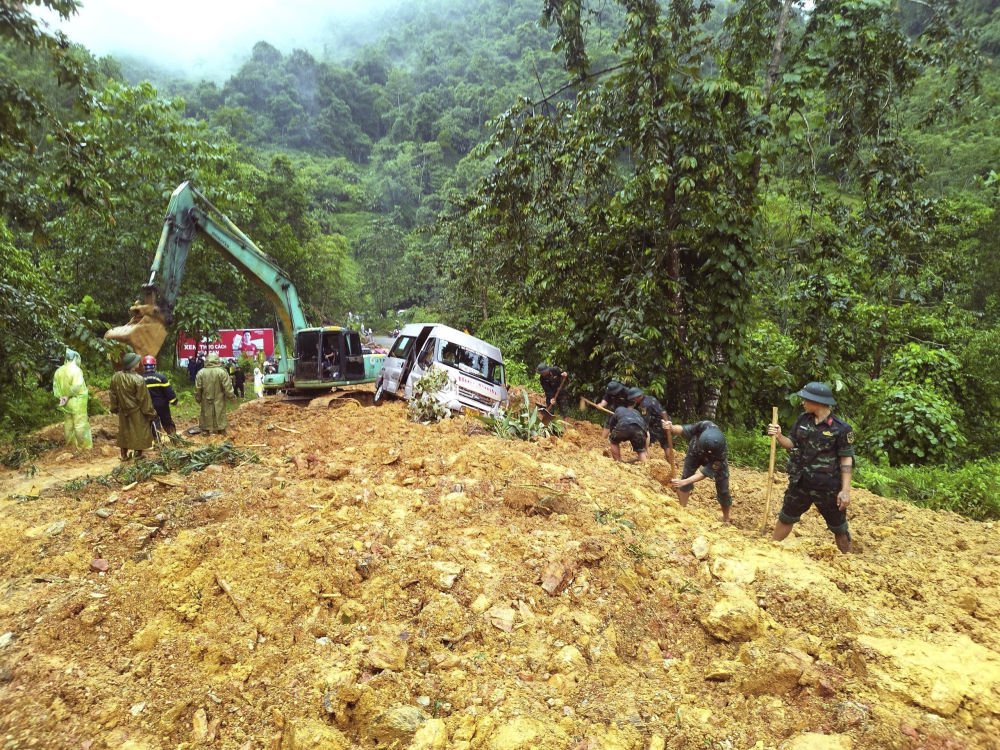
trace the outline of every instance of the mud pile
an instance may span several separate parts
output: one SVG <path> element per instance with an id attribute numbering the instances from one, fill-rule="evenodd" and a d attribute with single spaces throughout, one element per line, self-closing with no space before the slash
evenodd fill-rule
<path id="1" fill-rule="evenodd" d="M 105 474 L 118 460 L 107 430 L 89 463 L 50 454 L 32 479 L 6 474 L 0 483 L 0 730 L 4 748 L 222 748 L 288 750 L 355 748 L 587 750 L 825 748 L 1000 748 L 1000 549 L 994 527 L 855 491 L 852 522 L 858 553 L 842 557 L 815 511 L 783 545 L 760 536 L 767 476 L 733 470 L 734 527 L 721 526 L 712 488 L 701 483 L 686 510 L 664 488 L 668 464 L 620 465 L 603 456 L 599 426 L 575 422 L 564 437 L 531 444 L 498 440 L 466 417 L 431 426 L 408 423 L 401 404 L 314 410 L 270 400 L 245 405 L 232 415 L 229 439 L 256 452 L 261 462 L 162 477 L 132 485 L 51 484 L 87 472 Z"/>

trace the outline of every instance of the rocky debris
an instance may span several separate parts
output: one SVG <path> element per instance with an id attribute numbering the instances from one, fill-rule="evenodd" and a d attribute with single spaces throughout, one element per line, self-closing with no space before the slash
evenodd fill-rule
<path id="1" fill-rule="evenodd" d="M 774 544 L 758 533 L 767 477 L 735 467 L 733 526 L 720 526 L 711 487 L 698 486 L 689 507 L 681 508 L 667 485 L 667 463 L 620 464 L 603 457 L 599 425 L 574 423 L 564 439 L 522 443 L 494 439 L 463 418 L 432 426 L 407 422 L 401 403 L 370 409 L 303 409 L 275 400 L 267 405 L 271 431 L 255 407 L 233 413 L 229 438 L 260 453 L 261 462 L 110 488 L 96 481 L 70 492 L 51 485 L 25 503 L 2 494 L 24 480 L 0 478 L 0 553 L 4 574 L 0 604 L 0 732 L 10 747 L 57 746 L 125 748 L 214 747 L 226 750 L 383 747 L 389 750 L 571 749 L 576 750 L 747 750 L 877 748 L 941 750 L 993 746 L 999 733 L 1000 559 L 992 529 L 947 514 L 933 514 L 858 490 L 852 508 L 852 529 L 862 554 L 841 556 L 818 514 L 808 513 L 788 541 Z M 43 464 L 47 475 L 94 476 L 117 464 L 94 453 L 93 463 Z M 89 560 L 115 561 L 115 575 L 85 575 Z M 61 519 L 63 533 L 47 533 Z"/>

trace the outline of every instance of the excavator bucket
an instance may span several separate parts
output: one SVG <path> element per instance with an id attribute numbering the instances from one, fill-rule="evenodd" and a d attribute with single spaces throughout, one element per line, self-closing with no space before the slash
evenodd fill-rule
<path id="1" fill-rule="evenodd" d="M 141 304 L 137 303 L 130 308 L 131 318 L 127 324 L 109 329 L 104 335 L 105 339 L 123 342 L 129 346 L 140 356 L 157 355 L 167 335 L 167 329 L 158 307 L 152 304 Z"/>

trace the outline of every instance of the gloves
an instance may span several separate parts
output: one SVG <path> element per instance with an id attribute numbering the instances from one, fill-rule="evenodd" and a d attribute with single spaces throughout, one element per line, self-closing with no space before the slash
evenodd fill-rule
<path id="1" fill-rule="evenodd" d="M 68 402 L 68 398 L 64 396 L 59 398 L 59 405 L 60 407 L 64 406 Z"/>

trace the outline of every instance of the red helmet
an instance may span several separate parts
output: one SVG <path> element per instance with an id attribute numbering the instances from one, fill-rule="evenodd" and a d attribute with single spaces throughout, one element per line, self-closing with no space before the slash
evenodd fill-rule
<path id="1" fill-rule="evenodd" d="M 157 362 L 155 357 L 151 355 L 145 355 L 141 360 L 144 370 L 155 370 Z"/>

